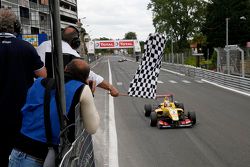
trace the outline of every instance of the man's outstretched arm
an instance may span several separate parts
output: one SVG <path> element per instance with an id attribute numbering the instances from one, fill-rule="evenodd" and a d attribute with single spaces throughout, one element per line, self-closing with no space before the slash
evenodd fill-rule
<path id="1" fill-rule="evenodd" d="M 100 122 L 100 118 L 95 106 L 94 100 L 92 94 L 92 93 L 88 85 L 85 85 L 82 92 L 80 99 L 80 106 L 81 114 L 83 121 L 83 125 L 86 130 L 89 134 L 94 134 L 97 130 Z"/>
<path id="2" fill-rule="evenodd" d="M 99 84 L 97 86 L 106 90 L 110 91 L 111 96 L 115 97 L 119 96 L 119 92 L 114 86 L 107 82 L 107 81 L 104 80 Z"/>
<path id="3" fill-rule="evenodd" d="M 97 74 L 92 71 L 91 70 L 89 76 L 88 80 L 92 82 L 92 84 L 93 84 L 91 88 L 93 93 L 94 93 L 95 89 L 95 86 L 102 88 L 108 91 L 110 91 L 111 96 L 115 97 L 119 96 L 119 91 L 112 85 L 108 82 L 103 79 L 103 77 L 101 77 L 101 76 Z"/>

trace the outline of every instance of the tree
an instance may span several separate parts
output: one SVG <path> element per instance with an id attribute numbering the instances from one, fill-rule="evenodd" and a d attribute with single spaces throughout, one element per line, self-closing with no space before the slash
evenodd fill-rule
<path id="1" fill-rule="evenodd" d="M 124 39 L 137 39 L 137 36 L 135 32 L 128 32 L 127 34 L 126 32 Z M 127 50 L 129 54 L 133 54 L 134 52 L 135 51 L 131 48 L 127 49 Z"/>
<path id="2" fill-rule="evenodd" d="M 144 53 L 144 48 L 145 42 L 143 41 L 138 42 L 140 43 L 141 51 L 141 53 Z"/>
<path id="3" fill-rule="evenodd" d="M 153 23 L 155 28 L 157 32 L 163 33 L 167 36 L 168 40 L 173 39 L 177 45 L 175 49 L 181 51 L 186 48 L 189 47 L 188 43 L 188 39 L 196 32 L 200 31 L 201 24 L 205 21 L 205 9 L 207 3 L 203 1 L 197 0 L 152 0 L 148 5 L 148 9 L 151 9 L 153 12 Z"/>
<path id="4" fill-rule="evenodd" d="M 137 36 L 135 32 L 129 32 L 125 34 L 125 38 L 123 39 L 137 39 Z"/>
<path id="5" fill-rule="evenodd" d="M 245 46 L 246 42 L 250 40 L 250 1 L 248 0 L 211 0 L 211 3 L 208 5 L 207 10 L 206 21 L 203 27 L 202 31 L 207 37 L 207 41 L 210 46 L 217 47 L 224 47 L 226 44 L 226 18 L 229 18 L 228 34 L 229 40 L 229 44 L 239 44 Z"/>

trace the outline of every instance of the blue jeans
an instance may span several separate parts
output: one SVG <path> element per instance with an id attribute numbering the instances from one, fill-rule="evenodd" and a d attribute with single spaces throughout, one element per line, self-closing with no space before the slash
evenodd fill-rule
<path id="1" fill-rule="evenodd" d="M 19 151 L 15 149 L 13 149 L 9 158 L 9 163 L 8 167 L 42 167 L 43 165 L 43 161 L 29 155 L 23 152 Z"/>

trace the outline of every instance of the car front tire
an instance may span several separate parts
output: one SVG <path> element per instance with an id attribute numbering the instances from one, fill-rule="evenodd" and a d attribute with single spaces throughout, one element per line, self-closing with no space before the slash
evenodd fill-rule
<path id="1" fill-rule="evenodd" d="M 193 125 L 197 124 L 196 123 L 196 116 L 195 112 L 188 112 L 188 118 L 191 120 Z"/>
<path id="2" fill-rule="evenodd" d="M 150 117 L 150 125 L 151 127 L 155 127 L 157 124 L 157 120 L 158 122 L 157 117 L 157 113 L 155 112 L 151 112 Z"/>

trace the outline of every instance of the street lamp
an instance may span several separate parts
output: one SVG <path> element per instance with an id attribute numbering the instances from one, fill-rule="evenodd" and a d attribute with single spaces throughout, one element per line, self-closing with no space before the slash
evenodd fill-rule
<path id="1" fill-rule="evenodd" d="M 240 19 L 242 20 L 246 20 L 246 17 L 245 16 L 241 16 Z"/>
<path id="2" fill-rule="evenodd" d="M 82 20 L 80 19 L 86 19 L 86 17 L 83 17 L 78 19 Z"/>
<path id="3" fill-rule="evenodd" d="M 226 19 L 226 58 L 227 64 L 226 62 L 227 66 L 227 74 L 230 74 L 230 69 L 229 71 L 230 64 L 230 60 L 229 55 L 230 57 L 229 53 L 228 44 L 229 46 L 228 37 L 228 28 L 229 30 L 228 26 L 229 27 L 228 23 L 230 18 L 226 18 L 225 21 Z M 244 16 L 242 16 L 238 19 L 242 20 L 246 20 L 246 17 Z M 241 71 L 244 71 L 244 66 L 242 63 L 243 70 Z M 242 60 L 244 64 L 244 55 L 243 57 L 243 60 Z M 243 75 L 244 77 L 244 74 Z"/>
<path id="4" fill-rule="evenodd" d="M 226 46 L 228 46 L 228 24 L 229 18 L 226 18 Z"/>
<path id="5" fill-rule="evenodd" d="M 81 20 L 86 19 L 86 17 L 81 17 L 83 18 L 78 18 L 77 21 L 77 26 L 80 28 L 83 24 L 82 25 Z"/>
<path id="6" fill-rule="evenodd" d="M 226 50 L 226 54 L 227 68 L 227 74 L 230 74 L 229 68 L 230 64 L 229 54 L 229 50 L 228 49 Z M 229 48 L 228 47 L 228 24 L 229 18 L 226 18 L 226 48 Z"/>
<path id="7" fill-rule="evenodd" d="M 225 21 L 226 19 L 226 46 L 228 46 L 228 23 L 230 18 L 226 18 Z M 240 19 L 241 20 L 246 20 L 246 17 L 245 16 L 241 16 Z"/>

